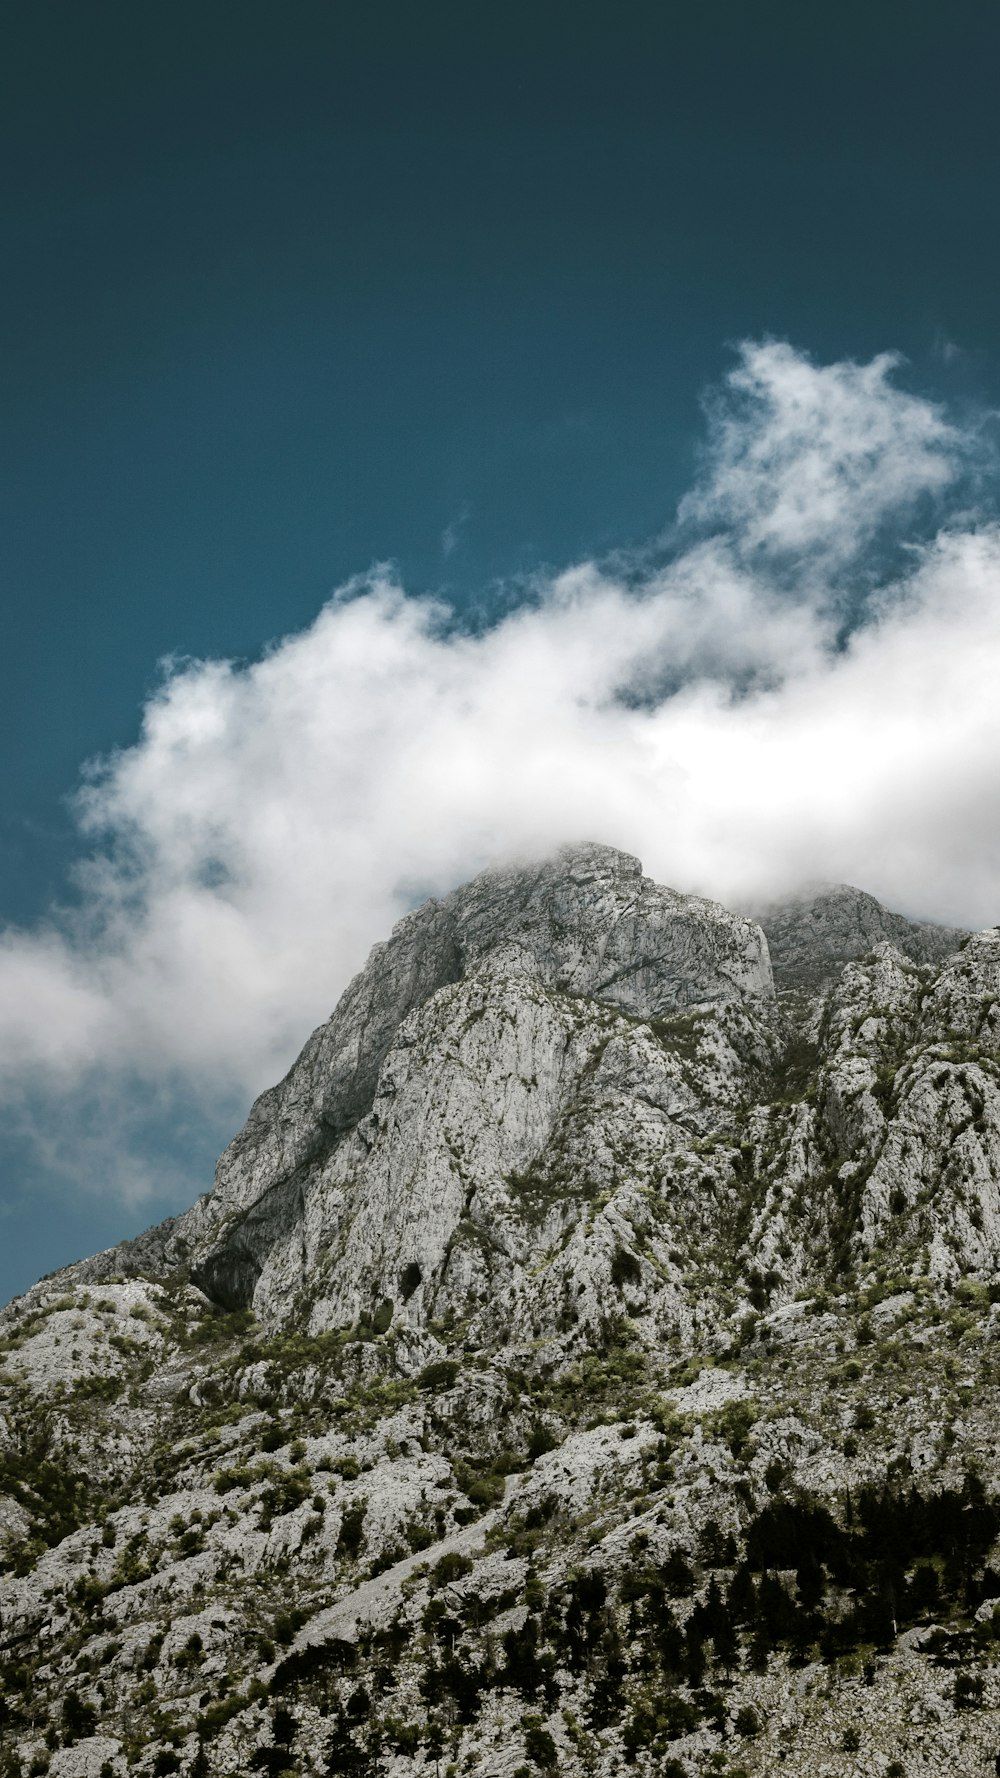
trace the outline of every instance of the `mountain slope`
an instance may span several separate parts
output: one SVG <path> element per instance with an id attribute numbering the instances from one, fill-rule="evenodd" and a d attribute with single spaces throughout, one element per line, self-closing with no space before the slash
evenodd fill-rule
<path id="1" fill-rule="evenodd" d="M 1000 1508 L 994 1498 L 1000 1231 L 1000 931 L 968 936 L 906 922 L 855 889 L 828 890 L 754 920 L 651 884 L 634 858 L 589 845 L 530 869 L 493 873 L 404 919 L 221 1158 L 213 1193 L 160 1229 L 45 1281 L 2 1315 L 0 1734 L 12 1772 L 325 1772 L 771 1772 L 988 1772 L 1000 1748 L 993 1601 L 1000 1601 Z"/>

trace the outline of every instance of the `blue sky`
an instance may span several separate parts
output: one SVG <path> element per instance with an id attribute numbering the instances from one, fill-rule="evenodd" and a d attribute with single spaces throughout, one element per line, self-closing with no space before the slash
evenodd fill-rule
<path id="1" fill-rule="evenodd" d="M 947 524 L 959 542 L 920 560 L 928 648 L 937 622 L 982 657 L 991 471 L 984 444 L 1000 393 L 1000 149 L 994 115 L 1000 21 L 991 5 L 504 7 L 270 5 L 83 8 L 42 2 L 12 21 L 0 75 L 3 188 L 3 649 L 0 655 L 0 917 L 9 924 L 7 1084 L 0 1093 L 0 1294 L 197 1196 L 253 1091 L 289 1059 L 380 928 L 403 904 L 535 835 L 526 812 L 580 765 L 593 783 L 595 735 L 571 727 L 582 680 L 561 685 L 562 662 L 605 655 L 622 589 L 640 584 L 671 635 L 659 686 L 808 675 L 885 579 Z M 523 692 L 561 712 L 511 778 L 484 745 L 468 795 L 489 814 L 463 852 L 447 836 L 476 826 L 456 788 L 439 804 L 434 754 L 414 766 L 420 834 L 400 830 L 401 761 L 466 675 L 490 732 Z M 894 850 L 938 917 L 986 918 L 994 863 L 946 837 L 972 891 L 926 872 L 918 803 Z M 206 839 L 206 802 L 249 831 L 269 793 L 317 894 L 300 906 L 257 840 Z M 830 488 L 858 511 L 844 405 L 877 435 L 879 500 L 858 549 L 830 530 Z M 482 633 L 505 612 L 535 611 L 538 627 L 503 630 L 491 653 L 449 655 L 420 598 L 432 594 Z M 858 831 L 816 835 L 816 862 L 899 894 L 891 863 Z M 725 868 L 704 837 L 655 862 L 692 887 L 759 894 L 765 879 Z M 567 798 L 575 814 L 648 851 L 649 813 L 621 811 L 612 782 L 603 801 Z M 808 540 L 751 534 L 779 479 L 812 514 Z M 787 478 L 810 451 L 792 412 L 802 394 L 825 493 Z M 164 909 L 157 954 L 137 935 L 127 895 Z M 677 560 L 708 616 L 694 637 L 689 597 L 650 578 Z M 224 904 L 228 926 L 183 924 L 197 884 Z M 340 726 L 299 728 L 318 673 Z M 90 803 L 70 802 L 86 761 L 118 750 L 120 767 L 90 779 Z M 865 365 L 890 350 L 906 359 L 861 383 L 816 367 Z M 387 561 L 394 567 L 319 618 L 333 589 Z M 792 358 L 739 357 L 738 342 L 791 341 Z M 682 743 L 710 754 L 721 731 L 704 713 Z M 268 675 L 197 664 L 255 660 L 282 636 Z M 614 690 L 656 702 L 656 687 L 637 686 L 634 650 Z M 955 765 L 980 791 L 978 729 Z M 177 998 L 167 995 L 162 959 L 177 931 Z M 267 985 L 249 1008 L 233 986 L 250 970 Z M 365 884 L 356 909 L 328 848 Z M 163 656 L 194 664 L 158 693 Z M 842 697 L 866 712 L 863 661 Z M 720 663 L 719 636 L 734 627 L 747 646 Z M 288 744 L 287 777 L 254 795 Z M 279 934 L 293 920 L 309 940 L 296 952 Z M 806 603 L 774 605 L 774 589 L 795 585 Z M 578 563 L 597 564 L 586 584 L 559 577 Z M 703 552 L 725 532 L 726 572 Z M 191 738 L 223 726 L 228 752 Z M 700 404 L 715 389 L 714 431 Z"/>

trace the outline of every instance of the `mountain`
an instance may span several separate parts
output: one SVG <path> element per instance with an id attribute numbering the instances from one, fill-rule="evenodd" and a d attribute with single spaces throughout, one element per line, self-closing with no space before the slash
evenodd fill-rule
<path id="1" fill-rule="evenodd" d="M 919 963 L 940 962 L 957 949 L 968 934 L 955 928 L 912 922 L 883 908 L 873 896 L 846 885 L 826 885 L 768 910 L 760 916 L 768 938 L 773 974 L 778 987 L 815 988 L 824 985 L 845 965 L 872 951 L 879 943 L 889 943 L 911 961 Z"/>
<path id="2" fill-rule="evenodd" d="M 987 1774 L 1000 1754 L 1000 1496 L 996 1486 L 1000 1318 L 1000 928 L 973 935 L 907 921 L 855 888 L 825 887 L 753 918 L 651 883 L 635 858 L 591 844 L 530 867 L 493 872 L 404 918 L 220 1159 L 213 1189 L 180 1218 L 43 1281 L 0 1314 L 0 1773 L 106 1778 L 111 1774 L 372 1773 L 530 1778 L 535 1774 Z"/>

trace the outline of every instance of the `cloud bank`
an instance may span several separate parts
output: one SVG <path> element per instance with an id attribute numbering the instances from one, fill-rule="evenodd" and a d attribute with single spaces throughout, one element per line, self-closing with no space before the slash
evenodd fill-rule
<path id="1" fill-rule="evenodd" d="M 140 741 L 91 767 L 74 804 L 86 853 L 73 909 L 0 937 L 0 1103 L 46 1132 L 46 1163 L 135 1194 L 149 1185 L 135 1148 L 122 1164 L 123 1119 L 150 1100 L 191 1110 L 244 1101 L 282 1072 L 376 941 L 407 908 L 493 862 L 545 853 L 560 841 L 591 837 L 637 852 L 656 879 L 750 907 L 813 879 L 852 880 L 906 913 L 976 926 L 1000 920 L 1000 529 L 985 517 L 947 522 L 978 443 L 929 402 L 894 386 L 894 358 L 820 367 L 783 343 L 745 344 L 727 383 L 712 397 L 701 480 L 682 504 L 669 558 L 653 566 L 580 564 L 538 582 L 520 606 L 471 634 L 445 605 L 408 596 L 384 567 L 340 590 L 311 625 L 249 665 L 196 660 L 171 665 L 145 711 Z M 118 1142 L 117 1168 L 73 1146 L 84 1098 Z M 887 530 L 904 546 L 905 573 L 878 579 L 871 554 Z"/>

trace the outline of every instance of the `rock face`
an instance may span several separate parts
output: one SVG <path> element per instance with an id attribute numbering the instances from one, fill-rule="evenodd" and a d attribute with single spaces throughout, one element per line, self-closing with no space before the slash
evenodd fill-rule
<path id="1" fill-rule="evenodd" d="M 992 1497 L 1000 1330 L 1000 929 L 971 936 L 905 921 L 856 888 L 829 888 L 753 920 L 651 883 L 634 858 L 591 844 L 534 867 L 491 873 L 404 918 L 221 1158 L 213 1190 L 182 1217 L 38 1285 L 0 1320 L 0 1648 L 0 1774 L 296 1772 L 532 1774 L 782 1772 L 986 1772 L 1000 1747 L 993 1600 L 1000 1601 L 1000 1504 Z"/>
<path id="2" fill-rule="evenodd" d="M 888 942 L 913 962 L 938 962 L 958 947 L 965 935 L 961 930 L 910 921 L 883 908 L 871 895 L 846 885 L 829 885 L 766 911 L 760 918 L 768 939 L 775 979 L 781 986 L 815 988 L 837 976 L 844 965 Z"/>
<path id="3" fill-rule="evenodd" d="M 493 1324 L 525 1296 L 541 1218 L 560 1238 L 570 1235 L 596 1194 L 635 1168 L 639 1146 L 645 1171 L 667 1161 L 705 1121 L 704 1101 L 729 1093 L 746 1062 L 767 1060 L 773 990 L 766 941 L 758 925 L 705 900 L 677 895 L 645 879 L 635 858 L 591 844 L 529 871 L 495 872 L 405 918 L 345 994 L 330 1021 L 315 1033 L 285 1080 L 258 1100 L 245 1127 L 220 1160 L 213 1196 L 168 1229 L 163 1263 L 188 1262 L 195 1283 L 225 1308 L 249 1307 L 273 1324 L 308 1307 L 310 1329 L 353 1322 L 388 1302 L 412 1330 L 422 1329 L 433 1314 L 466 1312 L 482 1301 Z M 714 1081 L 693 1091 L 677 1053 L 699 1031 L 715 1042 Z M 600 1126 L 604 1138 L 583 1191 L 579 1175 Z M 593 1289 L 582 1308 L 599 1311 Z"/>
<path id="4" fill-rule="evenodd" d="M 604 1112 L 610 1149 L 638 1125 L 654 1123 L 646 1144 L 652 1157 L 678 1145 L 671 1119 L 682 1115 L 689 1095 L 672 1059 L 648 1032 L 648 1024 L 701 1008 L 714 1013 L 772 995 L 767 946 L 759 927 L 711 903 L 678 896 L 643 878 L 638 860 L 592 845 L 563 855 L 538 871 L 493 874 L 407 917 L 380 948 L 280 1086 L 264 1096 L 219 1164 L 211 1215 L 226 1231 L 195 1268 L 194 1281 L 218 1301 L 281 1319 L 307 1293 L 312 1303 L 310 1326 L 337 1325 L 392 1300 L 416 1328 L 433 1312 L 462 1312 L 478 1301 L 508 1300 L 536 1246 L 524 1223 L 537 1221 L 539 1192 L 562 1234 L 587 1207 L 578 1189 L 551 1177 L 579 1135 L 580 1111 L 569 1117 L 569 1101 L 586 1098 L 585 1122 Z M 400 1305 L 401 1279 L 418 1273 L 421 1281 Z M 521 1175 L 538 1181 L 529 1208 Z M 590 1185 L 597 1191 L 613 1163 L 609 1158 Z"/>

